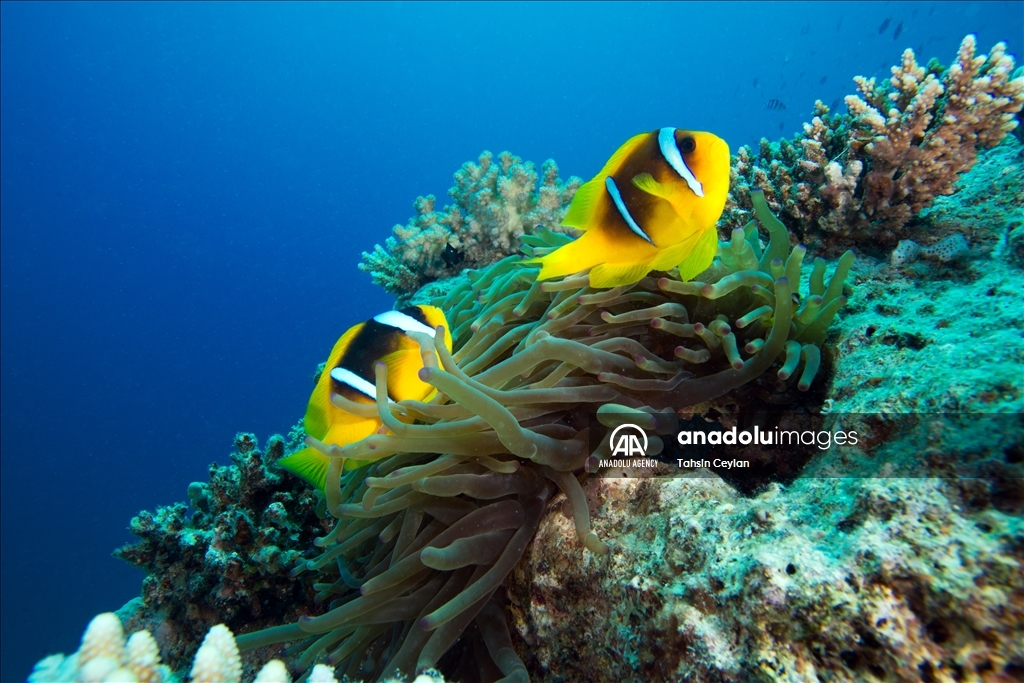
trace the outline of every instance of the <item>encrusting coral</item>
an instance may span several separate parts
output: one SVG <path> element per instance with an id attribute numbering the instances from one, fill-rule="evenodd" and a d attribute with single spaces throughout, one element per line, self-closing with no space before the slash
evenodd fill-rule
<path id="1" fill-rule="evenodd" d="M 480 156 L 477 163 L 467 162 L 454 175 L 455 185 L 448 191 L 455 203 L 435 211 L 435 196 L 419 197 L 413 202 L 417 213 L 405 226 L 396 225 L 384 246 L 376 245 L 372 253 L 363 253 L 359 268 L 371 274 L 374 283 L 382 286 L 390 293 L 408 296 L 430 281 L 456 274 L 467 268 L 480 268 L 517 251 L 519 236 L 533 232 L 538 225 L 559 232 L 567 230 L 559 225 L 581 181 L 574 176 L 563 182 L 558 176 L 558 167 L 552 159 L 543 163 L 539 177 L 534 164 L 504 151 L 496 159 L 486 150 Z M 450 247 L 448 258 L 444 253 Z"/>
<path id="2" fill-rule="evenodd" d="M 787 486 L 773 484 L 747 498 L 717 477 L 592 480 L 586 488 L 589 503 L 601 511 L 595 522 L 602 532 L 619 538 L 611 557 L 601 563 L 589 561 L 584 547 L 563 541 L 567 526 L 559 515 L 547 515 L 527 556 L 509 580 L 517 649 L 528 654 L 526 665 L 535 681 L 584 680 L 595 682 L 764 680 L 769 681 L 1017 681 L 1024 664 L 1024 552 L 1021 544 L 1024 522 L 1019 514 L 987 504 L 969 506 L 953 482 L 920 478 L 802 478 Z"/>
<path id="3" fill-rule="evenodd" d="M 1015 115 L 1024 107 L 1024 77 L 1013 76 L 1014 62 L 1003 43 L 995 45 L 988 56 L 975 56 L 975 36 L 969 35 L 962 41 L 955 64 L 944 70 L 934 60 L 925 67 L 918 66 L 914 52 L 908 48 L 889 80 L 877 84 L 874 78 L 856 77 L 859 94 L 845 98 L 851 115 L 839 115 L 817 101 L 813 121 L 804 124 L 804 134 L 775 144 L 762 139 L 758 151 L 742 146 L 734 160 L 732 190 L 722 222 L 728 227 L 735 227 L 749 220 L 751 190 L 763 189 L 770 208 L 807 244 L 821 249 L 857 245 L 868 251 L 893 248 L 899 240 L 911 236 L 913 218 L 937 197 L 950 194 L 958 177 L 974 165 L 979 150 L 993 147 L 1018 125 Z"/>
<path id="4" fill-rule="evenodd" d="M 672 274 L 606 290 L 589 289 L 585 273 L 557 281 L 536 282 L 537 269 L 512 256 L 470 276 L 437 303 L 454 328 L 455 354 L 427 335 L 417 335 L 425 365 L 419 377 L 440 390 L 437 401 L 388 403 L 385 365 L 377 364 L 377 406 L 352 404 L 337 395 L 331 399 L 351 412 L 378 412 L 388 431 L 341 448 L 309 441 L 331 458 L 325 494 L 327 511 L 338 520 L 334 530 L 315 541 L 324 554 L 300 562 L 293 573 L 319 572 L 317 603 L 330 605 L 327 613 L 238 637 L 243 650 L 291 640 L 300 671 L 323 659 L 349 677 L 378 679 L 397 671 L 408 674 L 439 666 L 453 677 L 525 682 L 528 674 L 511 644 L 500 588 L 533 537 L 549 500 L 559 490 L 569 499 L 577 538 L 591 552 L 604 555 L 609 547 L 593 533 L 578 476 L 594 464 L 606 445 L 592 451 L 587 414 L 619 410 L 657 431 L 662 410 L 710 401 L 775 369 L 764 390 L 782 398 L 807 390 L 820 368 L 822 345 L 830 322 L 846 299 L 842 286 L 854 257 L 844 254 L 828 278 L 824 259 L 803 270 L 804 246 L 791 247 L 788 233 L 756 195 L 757 216 L 770 238 L 763 249 L 755 223 L 734 232 L 700 282 L 681 282 Z M 526 255 L 545 254 L 570 238 L 543 228 L 521 238 Z M 417 422 L 399 421 L 396 411 Z"/>

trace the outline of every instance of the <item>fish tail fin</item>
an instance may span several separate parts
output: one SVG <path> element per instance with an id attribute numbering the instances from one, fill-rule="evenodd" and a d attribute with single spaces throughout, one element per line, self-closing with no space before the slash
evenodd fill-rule
<path id="1" fill-rule="evenodd" d="M 307 447 L 290 455 L 278 460 L 278 464 L 288 471 L 302 478 L 321 491 L 325 489 L 327 471 L 330 458 L 313 448 Z"/>
<path id="2" fill-rule="evenodd" d="M 691 280 L 696 276 L 711 266 L 718 249 L 718 235 L 717 230 L 713 224 L 700 237 L 689 255 L 678 264 L 679 278 L 684 282 Z"/>
<path id="3" fill-rule="evenodd" d="M 381 426 L 380 417 L 363 417 L 344 413 L 340 413 L 335 423 L 331 425 L 326 434 L 321 440 L 324 444 L 342 446 L 359 441 L 376 432 Z M 318 450 L 307 447 L 278 461 L 283 468 L 301 477 L 323 491 L 329 458 Z"/>

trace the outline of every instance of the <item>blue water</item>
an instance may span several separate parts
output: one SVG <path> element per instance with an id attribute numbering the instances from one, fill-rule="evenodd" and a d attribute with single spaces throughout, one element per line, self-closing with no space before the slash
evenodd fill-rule
<path id="1" fill-rule="evenodd" d="M 794 134 L 817 98 L 827 103 L 853 91 L 853 75 L 884 76 L 906 46 L 949 64 L 963 35 L 974 31 L 983 50 L 1004 39 L 1018 55 L 1022 44 L 1022 3 L 616 4 L 113 4 L 7 3 L 0 4 L 0 120 L 2 351 L 2 538 L 2 681 L 19 680 L 47 652 L 72 651 L 90 616 L 116 608 L 138 594 L 141 574 L 109 555 L 130 538 L 127 523 L 138 510 L 185 499 L 188 482 L 206 479 L 210 462 L 226 463 L 235 431 L 284 432 L 303 415 L 313 372 L 344 328 L 392 306 L 392 299 L 355 268 L 360 256 L 409 217 L 417 194 L 445 195 L 455 169 L 488 148 L 539 162 L 555 157 L 563 175 L 592 176 L 620 143 L 637 132 L 670 125 L 715 131 L 733 146 Z M 785 102 L 785 111 L 765 108 L 770 98 Z"/>

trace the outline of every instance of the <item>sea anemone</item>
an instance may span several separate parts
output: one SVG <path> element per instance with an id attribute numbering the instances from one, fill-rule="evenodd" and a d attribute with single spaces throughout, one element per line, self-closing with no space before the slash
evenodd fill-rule
<path id="1" fill-rule="evenodd" d="M 502 585 L 532 539 L 552 497 L 560 490 L 567 498 L 579 541 L 599 556 L 610 549 L 591 529 L 588 507 L 578 476 L 593 469 L 608 444 L 591 447 L 590 430 L 622 413 L 653 434 L 662 433 L 677 409 L 711 401 L 775 368 L 774 391 L 807 390 L 820 369 L 821 347 L 831 320 L 846 301 L 842 287 L 854 257 L 844 253 L 826 283 L 826 261 L 816 258 L 807 281 L 807 296 L 799 294 L 805 247 L 792 247 L 784 226 L 770 213 L 760 192 L 753 192 L 756 214 L 771 239 L 763 249 L 755 222 L 733 232 L 700 282 L 681 282 L 675 273 L 605 290 L 590 289 L 586 273 L 544 283 L 515 255 L 468 275 L 438 301 L 453 328 L 454 354 L 428 335 L 418 335 L 424 366 L 419 376 L 440 391 L 434 401 L 388 403 L 385 365 L 376 366 L 377 405 L 354 404 L 337 395 L 331 399 L 345 411 L 379 413 L 387 431 L 341 448 L 306 440 L 331 458 L 323 506 L 338 521 L 332 531 L 315 542 L 324 553 L 300 563 L 292 572 L 319 571 L 317 602 L 329 601 L 327 613 L 238 637 L 242 650 L 293 640 L 297 669 L 304 670 L 323 659 L 349 677 L 381 678 L 398 671 L 409 674 L 437 666 L 455 678 L 468 674 L 483 680 L 527 681 L 527 670 L 513 648 L 505 616 Z M 530 257 L 545 254 L 572 238 L 546 229 L 522 237 L 522 251 Z"/>

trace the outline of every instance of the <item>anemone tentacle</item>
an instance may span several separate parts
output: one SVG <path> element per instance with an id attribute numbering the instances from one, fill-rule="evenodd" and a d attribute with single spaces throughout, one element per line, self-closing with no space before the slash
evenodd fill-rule
<path id="1" fill-rule="evenodd" d="M 425 362 L 419 378 L 439 390 L 431 401 L 388 401 L 386 366 L 376 365 L 376 407 L 385 431 L 344 447 L 308 442 L 331 459 L 324 500 L 338 527 L 316 543 L 323 553 L 301 561 L 294 571 L 316 570 L 323 575 L 317 600 L 330 602 L 330 611 L 296 624 L 239 636 L 242 649 L 292 640 L 303 653 L 297 665 L 304 669 L 324 659 L 348 676 L 379 679 L 399 671 L 407 676 L 438 665 L 452 648 L 488 659 L 507 681 L 527 681 L 526 669 L 512 647 L 503 609 L 502 582 L 522 556 L 556 491 L 568 499 L 578 541 L 599 556 L 611 548 L 592 528 L 586 498 L 577 476 L 590 470 L 603 449 L 589 446 L 591 417 L 604 424 L 624 414 L 658 434 L 664 431 L 659 415 L 713 400 L 775 368 L 780 389 L 806 391 L 821 368 L 821 345 L 833 317 L 846 301 L 842 288 L 854 256 L 844 253 L 828 281 L 825 261 L 815 258 L 808 281 L 810 292 L 798 297 L 806 248 L 790 246 L 789 235 L 754 192 L 756 216 L 770 238 L 763 246 L 755 224 L 734 231 L 713 265 L 694 282 L 681 282 L 676 271 L 605 290 L 591 288 L 586 272 L 538 285 L 536 268 L 523 267 L 514 256 L 475 272 L 434 304 L 442 307 L 453 328 L 453 354 L 443 346 L 443 327 L 418 339 Z M 522 238 L 526 254 L 560 246 L 567 238 L 548 230 Z"/>

